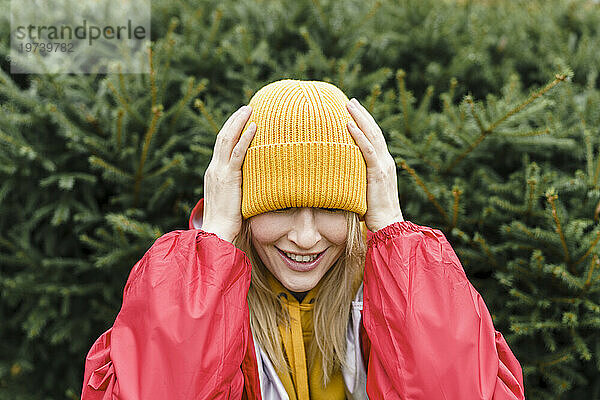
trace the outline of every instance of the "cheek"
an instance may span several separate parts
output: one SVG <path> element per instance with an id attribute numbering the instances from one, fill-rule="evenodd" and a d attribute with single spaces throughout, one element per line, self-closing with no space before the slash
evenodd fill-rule
<path id="1" fill-rule="evenodd" d="M 261 214 L 254 217 L 250 220 L 250 227 L 253 241 L 263 244 L 269 244 L 278 240 L 286 231 L 286 222 L 276 216 L 265 214 Z"/>
<path id="2" fill-rule="evenodd" d="M 324 235 L 329 241 L 338 245 L 342 245 L 346 242 L 347 230 L 347 224 L 345 216 L 335 216 L 325 221 L 325 219 L 321 225 L 323 228 L 321 231 Z"/>

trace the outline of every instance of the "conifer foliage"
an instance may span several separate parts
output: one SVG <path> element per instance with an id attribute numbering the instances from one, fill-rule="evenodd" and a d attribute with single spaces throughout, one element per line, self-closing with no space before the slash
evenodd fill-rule
<path id="1" fill-rule="evenodd" d="M 327 80 L 366 105 L 381 127 L 398 167 L 401 206 L 405 219 L 442 230 L 455 250 L 469 278 L 489 306 L 496 328 L 501 331 L 522 365 L 527 399 L 600 399 L 600 93 L 598 85 L 600 9 L 596 1 L 516 1 L 450 0 L 354 1 L 312 0 L 175 1 L 159 0 L 152 3 L 151 74 L 76 75 L 9 75 L 9 20 L 0 18 L 0 147 L 0 399 L 80 398 L 84 358 L 95 339 L 111 326 L 122 302 L 122 292 L 131 268 L 157 238 L 169 231 L 186 228 L 190 211 L 203 192 L 203 178 L 217 134 L 226 119 L 263 85 L 282 78 Z"/>

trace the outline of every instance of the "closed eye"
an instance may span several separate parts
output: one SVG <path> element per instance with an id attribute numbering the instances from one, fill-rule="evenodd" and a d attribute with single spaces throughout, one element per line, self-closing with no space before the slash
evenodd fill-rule
<path id="1" fill-rule="evenodd" d="M 334 208 L 326 208 L 320 207 L 319 210 L 324 210 L 322 211 L 330 212 L 335 213 L 333 212 L 343 211 L 342 209 Z M 276 212 L 284 212 L 294 209 L 291 207 L 286 207 L 288 208 L 283 208 L 275 210 L 273 211 Z"/>

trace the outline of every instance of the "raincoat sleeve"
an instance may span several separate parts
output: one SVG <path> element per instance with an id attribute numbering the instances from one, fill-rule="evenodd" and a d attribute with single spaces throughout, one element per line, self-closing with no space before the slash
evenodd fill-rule
<path id="1" fill-rule="evenodd" d="M 468 280 L 460 262 L 448 241 L 440 230 L 417 225 L 407 220 L 390 225 L 370 235 L 365 265 L 363 322 L 370 344 L 367 372 L 367 394 L 371 399 L 450 400 L 476 399 L 505 400 L 524 399 L 522 369 L 500 332 L 496 331 L 484 301 Z"/>
<path id="2" fill-rule="evenodd" d="M 96 340 L 86 357 L 82 396 L 83 400 L 102 399 L 138 400 L 143 399 L 241 399 L 244 383 L 241 366 L 247 346 L 250 329 L 247 298 L 250 281 L 250 262 L 242 251 L 213 233 L 193 229 L 170 232 L 159 238 L 131 270 L 124 290 L 122 307 L 113 325 Z"/>

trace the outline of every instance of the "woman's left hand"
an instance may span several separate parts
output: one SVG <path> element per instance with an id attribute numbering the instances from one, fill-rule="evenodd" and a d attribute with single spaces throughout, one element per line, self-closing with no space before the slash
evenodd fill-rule
<path id="1" fill-rule="evenodd" d="M 366 226 L 371 232 L 375 232 L 395 222 L 404 221 L 400 206 L 395 161 L 389 152 L 381 129 L 370 114 L 354 97 L 346 106 L 355 122 L 348 122 L 348 129 L 359 147 L 366 162 L 367 172 L 367 209 L 364 219 Z"/>

